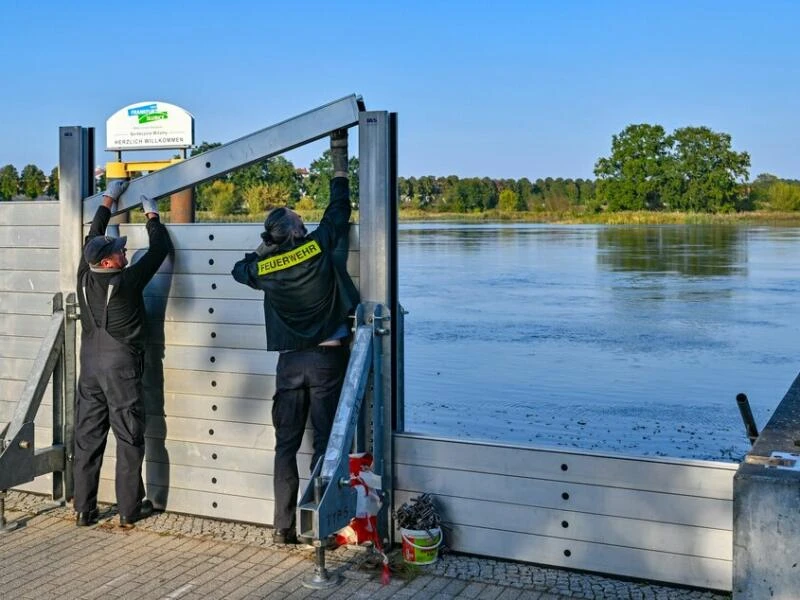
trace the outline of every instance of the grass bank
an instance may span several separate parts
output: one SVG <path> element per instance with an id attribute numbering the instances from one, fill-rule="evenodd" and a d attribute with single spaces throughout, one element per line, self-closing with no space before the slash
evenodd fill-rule
<path id="1" fill-rule="evenodd" d="M 662 224 L 691 225 L 705 224 L 760 225 L 800 226 L 800 212 L 783 212 L 759 211 L 719 214 L 675 212 L 628 211 L 609 213 L 586 213 L 575 211 L 529 212 L 518 212 L 510 213 L 493 210 L 476 213 L 438 213 L 416 210 L 401 210 L 399 214 L 400 221 L 431 221 L 473 223 L 499 222 L 518 223 L 636 225 Z M 232 215 L 218 216 L 211 212 L 197 211 L 196 216 L 197 222 L 250 223 L 262 223 L 267 213 L 255 215 Z M 297 211 L 305 221 L 313 223 L 319 221 L 323 214 L 322 210 Z M 144 222 L 144 216 L 139 212 L 132 213 L 134 222 Z M 162 214 L 163 221 L 169 222 L 169 212 Z M 358 211 L 353 212 L 353 221 L 358 221 Z"/>
<path id="2" fill-rule="evenodd" d="M 788 212 L 755 211 L 738 213 L 713 214 L 705 213 L 636 211 L 625 211 L 609 213 L 586 213 L 578 211 L 522 212 L 509 213 L 498 211 L 486 211 L 479 213 L 432 213 L 416 210 L 400 210 L 400 220 L 413 221 L 503 222 L 549 223 L 558 224 L 597 224 L 620 225 L 675 224 L 752 224 L 800 226 L 800 213 Z"/>

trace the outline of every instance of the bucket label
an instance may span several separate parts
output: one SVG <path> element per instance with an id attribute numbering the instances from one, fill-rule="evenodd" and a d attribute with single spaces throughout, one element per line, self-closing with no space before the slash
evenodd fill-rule
<path id="1" fill-rule="evenodd" d="M 438 558 L 438 550 L 443 538 L 441 530 L 437 527 L 429 532 L 424 530 L 407 530 L 401 528 L 402 546 L 402 553 L 405 562 L 412 564 L 425 565 L 434 563 Z"/>

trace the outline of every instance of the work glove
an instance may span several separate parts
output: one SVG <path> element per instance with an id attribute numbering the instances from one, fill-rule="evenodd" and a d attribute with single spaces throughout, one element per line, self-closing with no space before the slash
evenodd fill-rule
<path id="1" fill-rule="evenodd" d="M 267 256 L 268 252 L 267 245 L 262 241 L 256 249 L 255 252 L 257 256 L 261 259 L 265 258 Z"/>
<path id="2" fill-rule="evenodd" d="M 331 133 L 330 139 L 331 155 L 334 173 L 334 177 L 348 177 L 348 134 L 347 129 L 340 129 Z"/>
<path id="3" fill-rule="evenodd" d="M 158 214 L 157 202 L 143 194 L 140 197 L 140 201 L 142 205 L 142 209 L 145 214 L 151 213 Z"/>
<path id="4" fill-rule="evenodd" d="M 102 194 L 111 198 L 116 202 L 119 198 L 127 188 L 129 184 L 128 180 L 116 179 L 109 183 L 106 190 Z"/>

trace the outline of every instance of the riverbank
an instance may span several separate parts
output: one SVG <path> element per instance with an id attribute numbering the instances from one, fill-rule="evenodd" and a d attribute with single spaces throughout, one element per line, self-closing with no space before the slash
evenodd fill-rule
<path id="1" fill-rule="evenodd" d="M 494 222 L 515 223 L 571 224 L 626 225 L 761 225 L 800 226 L 800 212 L 751 211 L 747 212 L 718 214 L 675 212 L 629 211 L 606 213 L 585 213 L 577 211 L 521 212 L 503 212 L 495 210 L 473 213 L 440 213 L 417 210 L 406 210 L 400 209 L 398 217 L 401 222 L 416 222 L 420 221 L 435 222 L 485 223 Z M 256 215 L 226 215 L 221 217 L 206 211 L 197 211 L 196 222 L 261 223 L 264 219 L 267 213 Z M 319 221 L 323 214 L 322 210 L 297 211 L 305 221 L 313 223 Z M 133 212 L 133 222 L 143 222 L 144 218 L 140 213 Z M 169 222 L 169 212 L 163 212 L 162 217 L 165 222 Z M 358 211 L 354 211 L 352 218 L 356 223 L 359 219 Z"/>
<path id="2" fill-rule="evenodd" d="M 640 211 L 629 211 L 598 213 L 586 213 L 579 211 L 518 212 L 511 213 L 493 210 L 476 213 L 432 213 L 416 210 L 401 210 L 398 217 L 402 221 L 447 221 L 470 222 L 513 222 L 559 224 L 597 224 L 620 225 L 675 224 L 695 225 L 702 224 L 729 224 L 733 225 L 758 224 L 769 225 L 800 226 L 800 213 L 788 212 L 758 211 L 712 214 L 704 213 Z"/>

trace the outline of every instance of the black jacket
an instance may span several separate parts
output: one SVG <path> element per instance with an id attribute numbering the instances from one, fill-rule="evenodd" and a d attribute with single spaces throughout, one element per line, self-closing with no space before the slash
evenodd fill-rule
<path id="1" fill-rule="evenodd" d="M 346 272 L 344 260 L 336 257 L 336 247 L 339 242 L 348 238 L 350 211 L 348 178 L 341 177 L 331 180 L 331 199 L 317 228 L 289 249 L 282 249 L 262 259 L 255 253 L 249 253 L 233 267 L 232 274 L 235 280 L 256 289 L 264 291 L 264 309 L 268 350 L 278 351 L 297 350 L 312 347 L 327 339 L 343 324 L 347 323 L 348 314 L 358 303 L 357 291 Z"/>
<path id="2" fill-rule="evenodd" d="M 120 278 L 109 301 L 107 330 L 109 334 L 117 340 L 128 345 L 133 350 L 141 353 L 144 349 L 145 337 L 144 325 L 145 310 L 142 292 L 173 247 L 166 227 L 156 217 L 147 221 L 146 228 L 149 238 L 149 249 L 133 264 L 119 271 L 102 273 L 91 271 L 82 253 L 78 267 L 77 290 L 82 325 L 85 332 L 90 325 L 89 313 L 86 309 L 87 298 L 96 322 L 94 326 L 100 326 L 109 284 L 116 277 Z M 101 205 L 96 212 L 83 246 L 95 236 L 104 235 L 111 215 L 110 209 Z M 86 298 L 83 291 L 84 279 L 86 283 Z"/>

